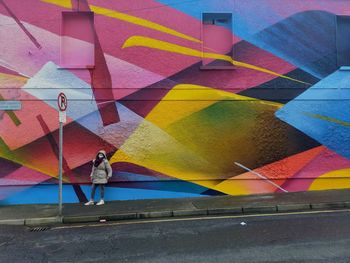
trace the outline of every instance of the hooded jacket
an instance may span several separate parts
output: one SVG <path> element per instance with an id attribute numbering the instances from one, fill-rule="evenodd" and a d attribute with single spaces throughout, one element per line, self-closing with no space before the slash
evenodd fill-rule
<path id="1" fill-rule="evenodd" d="M 102 150 L 98 152 L 98 154 L 101 153 L 105 156 L 104 160 L 96 167 L 93 165 L 92 166 L 92 171 L 90 175 L 93 184 L 105 184 L 109 181 L 107 180 L 112 177 L 112 170 L 111 166 L 108 161 L 105 151 Z M 94 163 L 95 160 L 93 160 L 93 163 Z"/>

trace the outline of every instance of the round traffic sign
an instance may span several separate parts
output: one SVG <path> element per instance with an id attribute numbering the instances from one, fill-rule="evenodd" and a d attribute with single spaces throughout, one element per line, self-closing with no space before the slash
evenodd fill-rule
<path id="1" fill-rule="evenodd" d="M 61 92 L 58 96 L 58 107 L 60 111 L 66 111 L 67 107 L 67 98 L 65 94 Z"/>

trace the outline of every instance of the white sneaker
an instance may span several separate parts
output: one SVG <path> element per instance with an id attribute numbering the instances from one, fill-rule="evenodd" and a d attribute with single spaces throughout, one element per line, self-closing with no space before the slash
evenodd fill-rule
<path id="1" fill-rule="evenodd" d="M 94 205 L 94 201 L 91 200 L 89 201 L 83 205 L 87 206 L 90 205 Z"/>
<path id="2" fill-rule="evenodd" d="M 104 205 L 104 200 L 102 199 L 95 205 Z"/>

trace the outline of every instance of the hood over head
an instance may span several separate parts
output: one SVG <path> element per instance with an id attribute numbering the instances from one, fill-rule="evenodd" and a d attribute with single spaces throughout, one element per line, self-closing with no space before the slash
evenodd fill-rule
<path id="1" fill-rule="evenodd" d="M 93 163 L 95 167 L 99 166 L 100 163 L 104 161 L 108 161 L 107 159 L 106 152 L 104 150 L 100 150 L 97 154 L 96 157 L 97 158 L 93 160 Z M 99 154 L 100 154 L 102 153 L 104 157 L 103 158 L 99 158 Z"/>
<path id="2" fill-rule="evenodd" d="M 97 156 L 100 152 L 101 153 L 105 156 L 106 159 L 107 157 L 106 152 L 107 151 L 102 150 L 98 151 Z"/>

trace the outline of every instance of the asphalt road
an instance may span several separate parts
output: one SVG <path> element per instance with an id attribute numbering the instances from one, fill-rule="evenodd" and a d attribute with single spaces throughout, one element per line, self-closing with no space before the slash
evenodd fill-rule
<path id="1" fill-rule="evenodd" d="M 312 214 L 301 214 L 236 218 L 194 219 L 183 221 L 169 221 L 147 222 L 134 221 L 111 225 L 105 224 L 98 226 L 85 225 L 60 227 L 40 232 L 31 232 L 25 227 L 0 226 L 0 262 L 14 263 L 19 262 L 148 262 L 156 263 L 161 262 L 217 262 L 338 262 L 350 262 L 350 211 Z"/>

